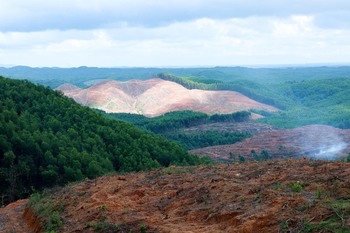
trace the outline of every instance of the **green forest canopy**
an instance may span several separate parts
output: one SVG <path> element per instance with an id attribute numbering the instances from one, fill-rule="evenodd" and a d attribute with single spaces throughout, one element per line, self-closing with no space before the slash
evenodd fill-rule
<path id="1" fill-rule="evenodd" d="M 12 200 L 23 197 L 38 189 L 55 185 L 60 185 L 70 182 L 94 177 L 115 171 L 127 172 L 144 170 L 173 164 L 184 165 L 193 165 L 206 161 L 189 154 L 179 146 L 160 137 L 149 134 L 137 129 L 128 123 L 107 119 L 89 108 L 81 106 L 62 94 L 42 86 L 33 84 L 27 81 L 19 81 L 0 77 L 0 193 L 7 200 Z"/>
<path id="2" fill-rule="evenodd" d="M 232 144 L 251 136 L 250 134 L 237 132 L 198 131 L 185 131 L 184 129 L 194 126 L 220 122 L 241 122 L 250 120 L 251 113 L 247 111 L 236 112 L 231 114 L 217 114 L 209 115 L 205 113 L 189 111 L 182 111 L 170 112 L 163 115 L 152 118 L 149 118 L 142 115 L 125 113 L 106 113 L 100 110 L 96 110 L 108 118 L 126 121 L 133 124 L 139 128 L 159 135 L 177 143 L 181 145 L 184 149 L 189 150 L 209 146 L 229 144 Z"/>

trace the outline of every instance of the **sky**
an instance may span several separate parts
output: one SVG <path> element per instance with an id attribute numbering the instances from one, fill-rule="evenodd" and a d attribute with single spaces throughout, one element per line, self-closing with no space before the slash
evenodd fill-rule
<path id="1" fill-rule="evenodd" d="M 174 0 L 62 0 L 58 1 L 38 0 L 0 0 L 0 66 L 23 65 L 37 67 L 74 67 L 83 66 L 106 67 L 184 67 L 207 66 L 240 66 L 306 64 L 350 64 L 350 0 Z"/>

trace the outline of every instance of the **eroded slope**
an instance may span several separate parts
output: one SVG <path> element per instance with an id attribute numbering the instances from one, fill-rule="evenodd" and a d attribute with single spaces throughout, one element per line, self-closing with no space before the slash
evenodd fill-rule
<path id="1" fill-rule="evenodd" d="M 176 83 L 159 79 L 152 79 L 144 81 L 138 80 L 133 80 L 125 82 L 111 81 L 105 81 L 95 85 L 87 89 L 82 89 L 66 85 L 61 85 L 58 89 L 68 96 L 72 98 L 79 103 L 84 105 L 103 110 L 107 112 L 117 113 L 121 112 L 141 114 L 152 117 L 161 115 L 167 112 L 185 110 L 190 110 L 208 113 L 210 114 L 219 113 L 225 114 L 240 111 L 252 109 L 261 109 L 269 111 L 278 111 L 274 107 L 257 102 L 237 92 L 229 91 L 214 91 L 192 90 L 187 89 Z"/>
<path id="2" fill-rule="evenodd" d="M 147 173 L 139 173 L 102 177 L 94 181 L 87 181 L 54 191 L 49 200 L 52 205 L 60 206 L 60 214 L 63 225 L 60 231 L 65 232 L 175 232 L 285 232 L 330 232 L 350 227 L 350 180 L 350 163 L 338 162 L 312 161 L 305 159 L 297 160 L 276 160 L 263 162 L 237 163 L 226 165 L 181 168 L 177 167 L 171 167 Z"/>

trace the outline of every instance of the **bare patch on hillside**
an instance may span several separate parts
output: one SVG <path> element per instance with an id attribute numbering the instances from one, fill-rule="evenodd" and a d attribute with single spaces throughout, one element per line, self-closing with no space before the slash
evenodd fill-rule
<path id="1" fill-rule="evenodd" d="M 310 125 L 308 126 L 300 127 L 295 129 L 291 129 L 267 132 L 262 133 L 246 139 L 240 142 L 230 145 L 215 146 L 197 149 L 189 152 L 198 155 L 208 155 L 212 158 L 218 160 L 231 160 L 230 153 L 235 155 L 237 160 L 238 155 L 241 155 L 248 159 L 253 159 L 251 151 L 253 150 L 258 154 L 265 149 L 272 158 L 279 158 L 298 157 L 305 156 L 310 158 L 331 160 L 341 158 L 347 156 L 350 151 L 350 130 L 345 130 L 323 125 Z"/>
<path id="2" fill-rule="evenodd" d="M 56 89 L 59 90 L 79 103 L 85 105 L 112 113 L 131 113 L 142 114 L 151 117 L 158 116 L 171 111 L 189 110 L 214 114 L 216 113 L 225 114 L 252 109 L 259 109 L 269 111 L 278 111 L 274 107 L 257 102 L 237 92 L 231 91 L 217 91 L 189 90 L 174 82 L 167 81 L 160 79 L 152 79 L 144 81 L 136 80 L 131 80 L 126 82 L 110 81 L 104 81 L 86 89 L 82 89 L 65 84 Z"/>
<path id="3" fill-rule="evenodd" d="M 349 179 L 350 171 L 350 163 L 338 162 L 312 161 L 305 159 L 298 160 L 274 160 L 262 162 L 236 163 L 224 165 L 193 167 L 170 167 L 151 172 L 109 176 L 99 178 L 95 181 L 86 181 L 52 192 L 50 199 L 53 205 L 59 205 L 63 208 L 60 216 L 63 224 L 61 232 L 190 232 L 200 233 L 233 232 L 321 232 L 331 232 L 337 229 L 350 229 L 350 183 Z"/>
<path id="4" fill-rule="evenodd" d="M 194 126 L 189 128 L 187 128 L 183 131 L 216 131 L 222 133 L 228 132 L 235 133 L 249 133 L 255 135 L 255 134 L 259 134 L 265 132 L 269 132 L 273 131 L 278 130 L 278 129 L 272 126 L 265 124 L 250 121 L 248 122 L 220 122 L 216 123 L 204 124 L 198 126 Z"/>

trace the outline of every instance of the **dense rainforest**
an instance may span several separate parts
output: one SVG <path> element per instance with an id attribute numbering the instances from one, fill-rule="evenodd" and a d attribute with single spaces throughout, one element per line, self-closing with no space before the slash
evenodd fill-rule
<path id="1" fill-rule="evenodd" d="M 57 185 L 62 185 L 68 182 L 91 178 L 111 172 L 118 171 L 124 172 L 145 170 L 173 164 L 182 165 L 192 165 L 209 161 L 189 154 L 176 144 L 154 135 L 142 131 L 127 123 L 106 118 L 87 107 L 83 107 L 58 92 L 52 90 L 48 87 L 33 84 L 28 81 L 13 80 L 0 77 L 0 192 L 2 204 L 15 199 L 24 197 L 36 190 L 46 187 Z"/>
<path id="2" fill-rule="evenodd" d="M 108 118 L 125 121 L 131 123 L 141 129 L 157 134 L 181 145 L 184 149 L 189 150 L 209 146 L 228 144 L 232 144 L 251 136 L 249 133 L 229 132 L 205 131 L 190 131 L 184 130 L 190 127 L 205 124 L 224 122 L 242 122 L 250 119 L 251 113 L 247 111 L 236 112 L 231 114 L 217 114 L 209 115 L 201 112 L 183 111 L 170 112 L 163 115 L 152 118 L 149 118 L 142 115 L 125 113 L 106 113 L 100 110 L 96 110 Z"/>

